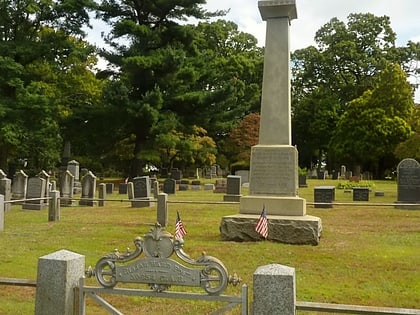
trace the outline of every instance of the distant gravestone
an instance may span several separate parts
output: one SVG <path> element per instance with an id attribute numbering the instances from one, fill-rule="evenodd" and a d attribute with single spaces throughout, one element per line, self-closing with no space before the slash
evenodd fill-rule
<path id="1" fill-rule="evenodd" d="M 139 208 L 146 207 L 150 207 L 152 203 L 153 197 L 151 197 L 151 189 L 150 180 L 149 176 L 140 176 L 142 177 L 137 177 L 133 178 L 133 197 L 134 197 L 131 203 L 132 207 Z"/>
<path id="2" fill-rule="evenodd" d="M 14 174 L 12 188 L 12 199 L 18 200 L 23 199 L 25 198 L 27 189 L 28 175 L 26 175 L 22 169 Z"/>
<path id="3" fill-rule="evenodd" d="M 60 205 L 64 207 L 74 206 L 73 194 L 74 192 L 73 188 L 74 186 L 74 175 L 68 170 L 67 170 L 60 175 L 59 185 L 60 193 Z"/>
<path id="4" fill-rule="evenodd" d="M 74 160 L 70 160 L 67 165 L 67 169 L 73 174 L 75 181 L 79 181 L 80 180 L 79 165 L 80 165 L 78 161 Z"/>
<path id="5" fill-rule="evenodd" d="M 199 180 L 193 180 L 191 183 L 191 189 L 194 190 L 201 190 L 201 181 Z"/>
<path id="6" fill-rule="evenodd" d="M 81 200 L 79 201 L 79 205 L 91 206 L 95 206 L 97 203 L 94 199 L 96 195 L 96 176 L 90 171 L 89 170 L 87 174 L 83 176 L 82 181 L 81 179 L 82 191 Z"/>
<path id="7" fill-rule="evenodd" d="M 119 183 L 118 186 L 118 190 L 119 194 L 127 194 L 127 183 Z"/>
<path id="8" fill-rule="evenodd" d="M 183 180 L 180 181 L 179 188 L 180 191 L 185 191 L 189 189 L 189 185 L 190 181 L 188 180 L 183 179 Z"/>
<path id="9" fill-rule="evenodd" d="M 164 181 L 163 186 L 163 192 L 166 194 L 175 194 L 176 192 L 176 180 L 174 179 L 168 179 Z"/>
<path id="10" fill-rule="evenodd" d="M 222 179 L 224 180 L 216 180 L 215 189 L 212 191 L 215 193 L 226 193 L 227 185 L 227 184 L 226 180 Z"/>
<path id="11" fill-rule="evenodd" d="M 44 179 L 45 181 L 45 190 L 43 194 L 44 197 L 48 199 L 45 200 L 45 202 L 48 206 L 49 201 L 49 197 L 50 185 L 50 175 L 44 170 L 42 170 L 38 175 L 38 177 Z"/>
<path id="12" fill-rule="evenodd" d="M 75 160 L 68 161 L 67 168 L 74 177 L 73 185 L 73 189 L 75 194 L 78 194 L 82 192 L 82 185 L 80 181 L 80 178 L 83 178 L 84 175 L 87 175 L 85 174 L 81 174 L 79 169 L 80 168 L 79 163 L 79 162 Z"/>
<path id="13" fill-rule="evenodd" d="M 314 200 L 315 204 L 314 207 L 317 208 L 333 208 L 332 203 L 335 199 L 335 187 L 333 186 L 318 186 L 314 188 Z"/>
<path id="14" fill-rule="evenodd" d="M 416 209 L 420 208 L 420 164 L 414 159 L 408 158 L 403 160 L 398 164 L 397 171 L 397 203 L 419 204 L 419 205 L 409 206 L 404 207 L 403 205 L 398 206 L 398 208 Z"/>
<path id="15" fill-rule="evenodd" d="M 112 194 L 114 189 L 114 184 L 112 183 L 106 183 L 106 194 Z"/>
<path id="16" fill-rule="evenodd" d="M 182 171 L 178 169 L 172 169 L 171 172 L 171 178 L 175 180 L 181 180 L 182 176 Z"/>
<path id="17" fill-rule="evenodd" d="M 369 188 L 367 187 L 354 187 L 353 190 L 353 201 L 369 201 Z"/>
<path id="18" fill-rule="evenodd" d="M 22 205 L 22 209 L 29 210 L 41 210 L 45 208 L 46 204 L 45 200 L 40 199 L 45 198 L 44 193 L 45 195 L 46 180 L 38 177 L 32 177 L 28 179 L 26 195 L 26 199 L 38 199 L 36 200 L 26 200 Z"/>
<path id="19" fill-rule="evenodd" d="M 249 183 L 249 170 L 237 170 L 234 174 L 241 177 L 241 183 Z"/>
<path id="20" fill-rule="evenodd" d="M 227 178 L 226 191 L 226 195 L 224 195 L 223 200 L 227 202 L 239 202 L 241 197 L 241 176 L 232 175 L 228 175 Z"/>
<path id="21" fill-rule="evenodd" d="M 133 178 L 134 198 L 134 199 L 139 198 L 146 198 L 150 197 L 151 191 L 150 183 L 150 179 L 149 176 L 140 176 L 142 177 L 137 177 Z"/>

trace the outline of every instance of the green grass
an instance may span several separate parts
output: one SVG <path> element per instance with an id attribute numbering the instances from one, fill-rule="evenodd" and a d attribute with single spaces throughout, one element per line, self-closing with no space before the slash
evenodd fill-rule
<path id="1" fill-rule="evenodd" d="M 179 212 L 188 232 L 183 249 L 193 258 L 198 258 L 203 251 L 222 260 L 231 275 L 235 271 L 250 288 L 250 299 L 252 300 L 252 276 L 258 266 L 274 263 L 290 266 L 296 268 L 297 300 L 304 301 L 409 308 L 420 308 L 420 211 L 394 209 L 392 206 L 376 205 L 380 203 L 391 203 L 396 201 L 396 183 L 391 181 L 375 181 L 368 206 L 356 203 L 352 205 L 336 205 L 331 209 L 321 209 L 308 205 L 307 213 L 322 218 L 323 228 L 322 237 L 319 246 L 299 246 L 267 242 L 220 242 L 219 224 L 223 216 L 238 213 L 238 204 L 192 204 L 170 203 L 168 232 L 174 233 L 175 215 Z M 128 202 L 108 201 L 105 207 L 83 207 L 61 208 L 61 218 L 59 222 L 48 222 L 47 211 L 28 211 L 15 204 L 5 215 L 5 230 L 0 233 L 0 277 L 36 279 L 38 258 L 61 249 L 66 249 L 86 256 L 86 266 L 94 265 L 99 258 L 117 248 L 124 252 L 127 247 L 134 247 L 133 241 L 136 236 L 142 236 L 150 230 L 156 220 L 156 208 L 131 208 Z M 177 300 L 163 301 L 147 298 L 110 296 L 106 297 L 125 314 L 172 314 L 176 308 L 178 314 L 207 314 L 215 307 L 215 303 Z M 0 314 L 33 314 L 35 290 L 31 288 L 1 286 L 0 291 Z M 169 200 L 223 201 L 223 195 L 205 191 L 183 191 L 169 196 Z M 300 188 L 300 195 L 309 202 L 313 202 L 313 187 L 323 185 L 336 185 L 337 181 L 308 180 L 308 188 Z M 336 202 L 351 202 L 352 195 L 336 189 Z M 93 302 L 88 300 L 88 314 L 107 314 Z M 240 294 L 240 287 L 228 287 L 226 294 Z M 384 191 L 386 196 L 376 198 L 373 193 L 377 190 Z M 109 199 L 123 199 L 119 194 L 113 194 Z M 87 284 L 96 285 L 95 279 L 88 279 Z M 239 314 L 238 308 L 230 314 Z M 130 286 L 145 288 L 141 285 Z"/>

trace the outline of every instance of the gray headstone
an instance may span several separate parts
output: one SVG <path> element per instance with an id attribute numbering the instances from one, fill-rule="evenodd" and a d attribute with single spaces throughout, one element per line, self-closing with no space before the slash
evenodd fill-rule
<path id="1" fill-rule="evenodd" d="M 24 171 L 20 170 L 21 171 L 16 172 L 13 178 L 12 191 L 12 198 L 16 200 L 24 199 L 26 196 L 28 177 L 29 176 L 25 174 Z"/>
<path id="2" fill-rule="evenodd" d="M 149 176 L 140 176 L 142 177 L 137 177 L 133 178 L 134 198 L 134 199 L 139 198 L 149 198 L 151 194 L 151 191 L 150 180 Z"/>
<path id="3" fill-rule="evenodd" d="M 75 181 L 79 181 L 80 177 L 79 170 L 79 162 L 76 161 L 76 160 L 72 160 L 68 162 L 67 168 L 73 175 L 75 179 Z"/>
<path id="4" fill-rule="evenodd" d="M 403 160 L 398 164 L 397 171 L 397 179 L 398 187 L 397 185 L 398 193 L 398 202 L 413 203 L 420 203 L 420 164 L 414 159 L 407 158 Z"/>
<path id="5" fill-rule="evenodd" d="M 127 184 L 125 183 L 119 183 L 118 186 L 118 190 L 119 194 L 127 194 Z"/>
<path id="6" fill-rule="evenodd" d="M 335 199 L 335 187 L 333 186 L 318 186 L 314 188 L 314 202 L 317 203 L 323 203 L 321 204 L 315 204 L 315 208 L 332 208 L 332 203 Z"/>
<path id="7" fill-rule="evenodd" d="M 26 194 L 26 199 L 37 198 L 45 198 L 46 180 L 38 177 L 32 177 L 28 179 L 28 182 Z M 28 200 L 23 203 L 22 208 L 22 209 L 31 210 L 41 210 L 45 208 L 46 204 L 45 200 L 40 199 L 38 200 Z"/>
<path id="8" fill-rule="evenodd" d="M 96 176 L 90 171 L 85 175 L 84 175 L 81 181 L 82 187 L 82 191 L 81 200 L 79 201 L 79 205 L 93 206 L 97 204 L 97 203 L 94 199 L 96 195 Z"/>
<path id="9" fill-rule="evenodd" d="M 163 192 L 167 194 L 175 194 L 176 192 L 176 180 L 174 179 L 168 179 L 164 181 L 163 186 Z"/>
<path id="10" fill-rule="evenodd" d="M 74 202 L 72 198 L 73 198 L 74 189 L 73 191 L 74 183 L 74 175 L 68 170 L 64 171 L 66 172 L 61 173 L 59 181 L 60 195 L 60 205 L 63 206 L 72 206 Z"/>
<path id="11" fill-rule="evenodd" d="M 354 187 L 353 190 L 353 201 L 369 201 L 369 188 L 367 187 Z"/>

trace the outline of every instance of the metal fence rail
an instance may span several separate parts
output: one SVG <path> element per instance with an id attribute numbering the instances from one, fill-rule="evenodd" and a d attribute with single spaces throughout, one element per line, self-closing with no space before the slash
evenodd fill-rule
<path id="1" fill-rule="evenodd" d="M 107 294 L 131 296 L 151 297 L 177 299 L 190 300 L 200 300 L 205 301 L 226 302 L 228 304 L 211 313 L 211 315 L 219 315 L 241 304 L 241 315 L 248 315 L 248 289 L 245 283 L 242 287 L 241 296 L 217 295 L 212 295 L 188 292 L 158 292 L 150 290 L 146 290 L 123 288 L 106 288 L 100 287 L 84 286 L 84 279 L 82 278 L 77 289 L 79 293 L 74 296 L 78 295 L 79 303 L 78 315 L 85 315 L 85 296 L 88 296 L 112 314 L 123 315 L 122 313 L 100 296 L 97 294 Z"/>

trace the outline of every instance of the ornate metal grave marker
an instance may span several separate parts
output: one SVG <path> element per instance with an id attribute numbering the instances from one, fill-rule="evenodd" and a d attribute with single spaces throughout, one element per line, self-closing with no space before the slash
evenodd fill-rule
<path id="1" fill-rule="evenodd" d="M 179 239 L 174 240 L 171 234 L 165 230 L 157 223 L 151 231 L 144 236 L 144 238 L 138 237 L 134 240 L 135 250 L 121 254 L 116 250 L 98 260 L 93 271 L 90 267 L 87 273 L 88 277 L 95 275 L 97 280 L 103 287 L 112 288 L 119 282 L 148 284 L 153 291 L 160 292 L 165 291 L 172 285 L 202 287 L 209 295 L 220 295 L 225 289 L 228 284 L 237 285 L 241 280 L 235 275 L 230 277 L 226 268 L 220 260 L 212 256 L 208 256 L 204 253 L 196 260 L 191 259 L 190 256 L 183 251 L 183 240 Z M 182 261 L 193 267 L 187 267 L 169 257 L 174 253 Z M 136 259 L 144 252 L 145 257 Z"/>

